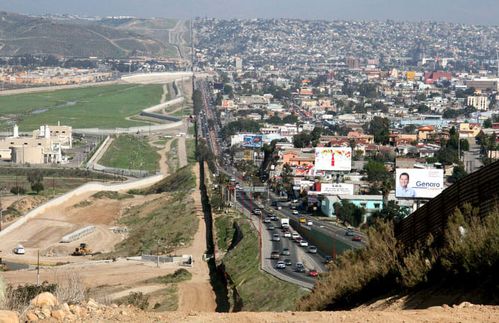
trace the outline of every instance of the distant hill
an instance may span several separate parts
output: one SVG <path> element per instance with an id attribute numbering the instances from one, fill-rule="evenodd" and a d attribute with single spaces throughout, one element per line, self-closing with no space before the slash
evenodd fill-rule
<path id="1" fill-rule="evenodd" d="M 34 17 L 4 12 L 0 12 L 0 56 L 10 56 L 27 54 L 40 55 L 47 54 L 69 57 L 87 57 L 92 56 L 121 58 L 138 55 L 155 56 L 176 56 L 177 52 L 175 47 L 169 43 L 169 29 L 174 28 L 176 21 L 169 19 L 111 19 L 93 20 L 71 19 L 58 19 Z"/>

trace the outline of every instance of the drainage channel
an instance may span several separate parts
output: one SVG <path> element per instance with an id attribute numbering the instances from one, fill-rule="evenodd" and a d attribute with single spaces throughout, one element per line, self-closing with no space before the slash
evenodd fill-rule
<path id="1" fill-rule="evenodd" d="M 215 293 L 217 307 L 216 312 L 229 312 L 230 310 L 229 294 L 227 284 L 228 286 L 228 278 L 223 266 L 217 266 L 214 252 L 215 250 L 213 232 L 213 221 L 211 208 L 205 184 L 205 169 L 203 160 L 199 161 L 200 173 L 200 187 L 204 217 L 206 228 L 206 243 L 207 247 L 206 254 L 210 256 L 207 261 L 210 274 L 210 282 Z"/>

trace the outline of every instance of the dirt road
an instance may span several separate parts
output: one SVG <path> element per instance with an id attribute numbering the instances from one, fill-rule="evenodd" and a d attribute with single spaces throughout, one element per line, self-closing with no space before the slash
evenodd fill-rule
<path id="1" fill-rule="evenodd" d="M 215 294 L 211 286 L 209 278 L 209 269 L 206 262 L 201 259 L 206 249 L 206 228 L 202 208 L 200 191 L 197 189 L 191 194 L 194 200 L 196 213 L 199 221 L 198 229 L 191 246 L 177 251 L 177 254 L 189 254 L 193 256 L 194 264 L 189 270 L 192 274 L 192 280 L 178 284 L 179 296 L 179 302 L 178 311 L 189 311 L 214 312 L 216 308 L 215 298 Z M 194 165 L 193 170 L 196 175 L 196 188 L 199 188 L 199 170 L 198 165 Z"/>

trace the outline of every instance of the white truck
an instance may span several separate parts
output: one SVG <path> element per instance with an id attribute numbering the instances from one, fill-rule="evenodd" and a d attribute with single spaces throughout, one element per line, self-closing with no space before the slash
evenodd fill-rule
<path id="1" fill-rule="evenodd" d="M 285 229 L 289 228 L 290 225 L 289 222 L 290 219 L 288 218 L 282 218 L 281 221 L 281 228 L 283 229 L 287 228 Z"/>

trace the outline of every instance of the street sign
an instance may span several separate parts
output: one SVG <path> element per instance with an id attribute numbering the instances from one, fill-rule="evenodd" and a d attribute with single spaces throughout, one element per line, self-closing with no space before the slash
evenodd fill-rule
<path id="1" fill-rule="evenodd" d="M 264 193 L 267 192 L 267 187 L 263 186 L 255 186 L 253 187 L 241 187 L 240 191 L 241 190 L 245 192 L 251 192 L 256 193 L 256 192 L 260 193 Z"/>

